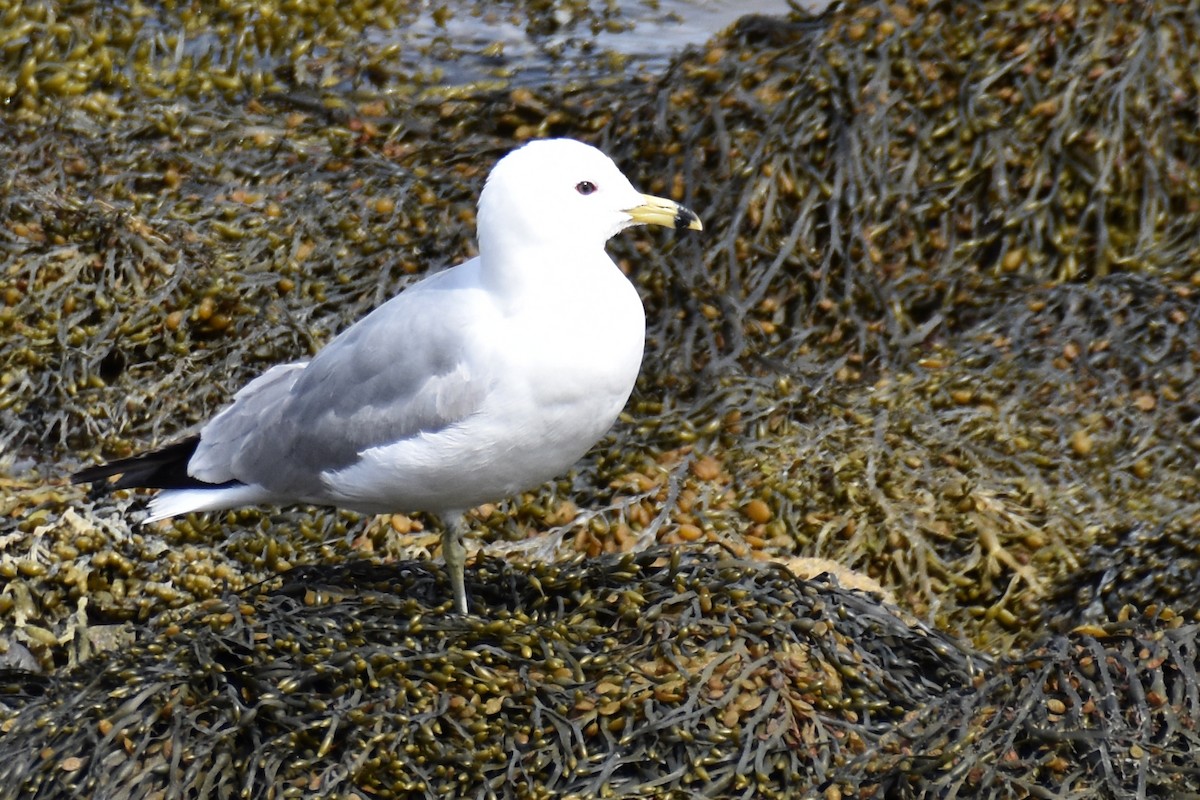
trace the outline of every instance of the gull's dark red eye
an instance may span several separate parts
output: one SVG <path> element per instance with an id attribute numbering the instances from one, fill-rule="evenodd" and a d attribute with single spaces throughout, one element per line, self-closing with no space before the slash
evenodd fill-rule
<path id="1" fill-rule="evenodd" d="M 596 187 L 595 184 L 589 181 L 582 181 L 575 186 L 576 190 L 582 195 L 589 195 L 596 191 Z"/>

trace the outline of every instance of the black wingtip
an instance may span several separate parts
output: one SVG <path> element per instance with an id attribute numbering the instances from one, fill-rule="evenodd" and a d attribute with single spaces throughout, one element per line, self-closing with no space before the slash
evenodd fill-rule
<path id="1" fill-rule="evenodd" d="M 200 481 L 190 476 L 187 471 L 188 463 L 198 447 L 200 439 L 197 434 L 157 450 L 81 469 L 71 476 L 72 483 L 99 483 L 113 476 L 120 476 L 116 482 L 98 488 L 110 490 L 135 487 L 168 489 L 211 488 L 218 486 L 237 485 L 235 481 L 217 485 Z"/>

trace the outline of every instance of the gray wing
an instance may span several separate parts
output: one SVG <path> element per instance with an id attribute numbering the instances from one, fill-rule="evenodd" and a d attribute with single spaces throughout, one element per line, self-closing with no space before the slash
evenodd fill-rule
<path id="1" fill-rule="evenodd" d="M 279 368 L 273 368 L 240 392 L 232 406 L 213 420 L 201 431 L 201 443 L 190 467 L 194 475 L 208 481 L 196 471 L 218 463 L 228 465 L 229 478 L 262 485 L 280 494 L 301 497 L 322 491 L 321 472 L 351 465 L 363 450 L 442 429 L 478 411 L 492 386 L 493 362 L 487 351 L 489 343 L 473 333 L 491 310 L 479 291 L 450 278 L 451 269 L 409 288 L 342 333 L 309 362 L 266 382 Z"/>
<path id="2" fill-rule="evenodd" d="M 200 442 L 188 463 L 188 474 L 200 480 L 218 484 L 237 479 L 232 470 L 232 455 L 261 428 L 274 426 L 283 408 L 282 400 L 286 397 L 308 363 L 300 362 L 274 366 L 238 391 L 233 402 L 202 427 Z"/>

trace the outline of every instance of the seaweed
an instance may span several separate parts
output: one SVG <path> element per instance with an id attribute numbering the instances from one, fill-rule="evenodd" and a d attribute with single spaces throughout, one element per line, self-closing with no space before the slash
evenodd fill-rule
<path id="1" fill-rule="evenodd" d="M 800 582 L 785 570 L 710 552 L 657 548 L 642 553 L 516 568 L 505 560 L 485 559 L 467 574 L 479 616 L 447 614 L 442 575 L 423 562 L 303 567 L 256 588 L 203 603 L 121 651 L 102 654 L 59 678 L 13 675 L 0 682 L 0 704 L 15 712 L 4 722 L 0 748 L 0 796 L 37 798 L 79 794 L 110 797 L 270 797 L 287 790 L 323 796 L 428 797 L 686 796 L 787 797 L 813 780 L 825 780 L 914 711 L 943 694 L 963 692 L 985 660 L 916 622 L 906 622 L 868 595 L 841 589 L 828 578 Z"/>
<path id="2" fill-rule="evenodd" d="M 19 751 L 13 731 L 45 719 L 47 738 L 82 747 L 96 731 L 69 732 L 79 712 L 71 697 L 102 679 L 94 702 L 146 665 L 226 660 L 251 674 L 283 664 L 341 703 L 335 681 L 362 680 L 352 657 L 320 684 L 315 652 L 335 648 L 330 604 L 316 597 L 312 617 L 281 586 L 327 580 L 358 609 L 354 574 L 399 569 L 409 595 L 372 583 L 371 603 L 417 615 L 437 635 L 424 676 L 466 658 L 449 637 L 476 637 L 464 622 L 428 609 L 436 574 L 408 559 L 437 553 L 419 514 L 377 518 L 311 509 L 252 509 L 137 527 L 138 495 L 88 498 L 62 481 L 82 460 L 125 455 L 188 431 L 267 365 L 304 356 L 417 275 L 472 254 L 473 200 L 490 162 L 533 136 L 574 135 L 608 150 L 638 185 L 696 207 L 706 221 L 703 241 L 634 236 L 611 247 L 646 302 L 649 320 L 644 372 L 622 422 L 567 477 L 472 512 L 481 552 L 472 585 L 504 624 L 545 604 L 531 582 L 553 583 L 563 617 L 513 633 L 543 656 L 588 647 L 585 632 L 641 630 L 597 598 L 640 616 L 641 603 L 601 577 L 626 574 L 644 597 L 666 597 L 673 556 L 698 571 L 716 547 L 742 566 L 708 581 L 709 602 L 759 621 L 754 637 L 813 645 L 799 634 L 779 597 L 811 609 L 817 594 L 890 631 L 888 663 L 903 683 L 826 684 L 800 729 L 822 737 L 814 750 L 777 731 L 786 767 L 763 761 L 764 782 L 717 764 L 635 775 L 623 749 L 685 760 L 686 746 L 651 726 L 633 695 L 675 685 L 676 675 L 622 673 L 591 701 L 600 749 L 566 767 L 552 748 L 578 734 L 559 714 L 521 786 L 645 796 L 891 793 L 948 796 L 1196 793 L 1186 762 L 1195 682 L 1192 597 L 1200 441 L 1196 118 L 1197 8 L 1169 2 L 857 1 L 816 16 L 750 17 L 652 75 L 615 58 L 558 56 L 527 73 L 500 52 L 448 40 L 389 51 L 362 34 L 405 12 L 398 3 L 310 8 L 271 23 L 276 6 L 38 5 L 2 6 L 10 37 L 0 49 L 0 139 L 11 143 L 0 193 L 0 644 L 5 650 L 0 751 Z M 280 741 L 304 745 L 293 761 L 271 754 L 277 793 L 351 780 L 305 767 L 331 763 L 342 727 L 293 730 L 267 710 L 207 745 L 211 786 L 271 783 L 246 754 Z M 410 739 L 433 771 L 425 786 L 486 785 L 513 748 L 474 761 L 466 705 L 430 712 L 458 738 L 441 750 L 394 696 L 378 736 Z M 300 646 L 285 659 L 254 644 L 188 646 L 211 608 L 214 636 L 243 627 L 244 606 L 268 617 L 289 602 Z M 888 590 L 903 611 L 748 565 L 799 556 L 827 558 Z M 160 683 L 134 705 L 148 715 L 164 693 L 183 686 L 237 720 L 239 684 L 214 700 L 206 677 L 164 666 Z M 813 649 L 797 674 L 815 675 L 876 651 L 879 639 L 839 616 L 846 651 Z M 29 787 L 102 780 L 85 759 L 64 770 L 49 757 Z M 535 4 L 507 7 L 535 42 L 550 43 L 555 25 Z M 144 732 L 126 737 L 144 765 L 171 737 Z M 1099 718 L 1065 690 L 1119 697 Z M 621 24 L 608 8 L 572 17 L 571 26 Z M 743 691 L 765 707 L 783 709 L 769 682 Z M 915 680 L 906 663 L 932 669 L 941 691 Z M 157 781 L 160 773 L 124 766 L 123 779 Z M 479 689 L 479 702 L 506 711 L 508 699 Z M 384 775 L 399 762 L 382 759 L 357 776 Z M 347 642 L 378 657 L 372 633 Z M 407 772 L 381 794 L 424 782 Z M 732 734 L 717 747 L 756 747 Z M 835 695 L 858 717 L 837 717 Z"/>

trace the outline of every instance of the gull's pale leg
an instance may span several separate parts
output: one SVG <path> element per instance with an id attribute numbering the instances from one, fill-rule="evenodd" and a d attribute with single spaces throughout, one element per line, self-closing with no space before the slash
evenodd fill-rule
<path id="1" fill-rule="evenodd" d="M 464 576 L 466 553 L 464 541 L 465 524 L 462 514 L 443 514 L 444 528 L 442 538 L 442 548 L 456 609 L 460 613 L 464 614 L 468 613 Z"/>

